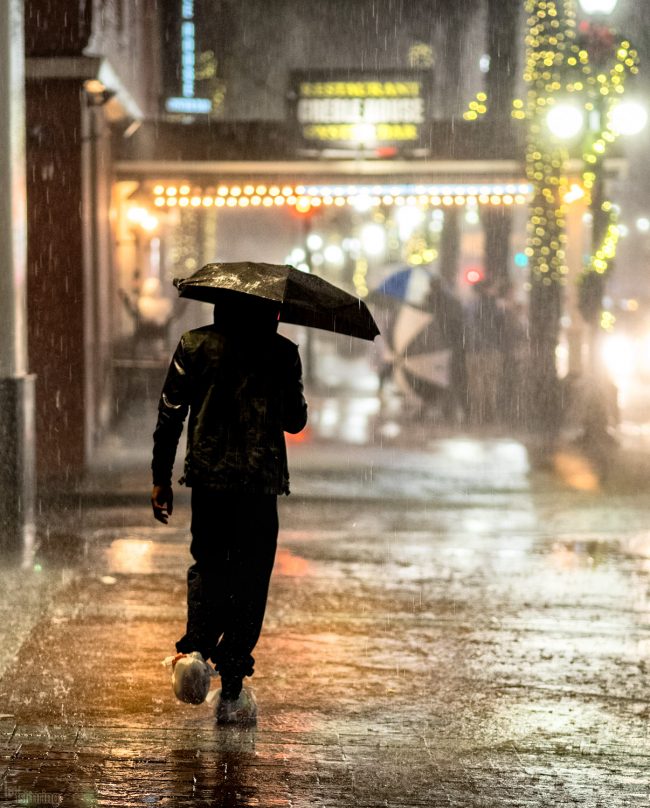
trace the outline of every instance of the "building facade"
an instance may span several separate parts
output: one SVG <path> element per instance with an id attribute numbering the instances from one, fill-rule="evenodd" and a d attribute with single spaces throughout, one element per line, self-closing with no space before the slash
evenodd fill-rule
<path id="1" fill-rule="evenodd" d="M 523 254 L 527 191 L 522 181 L 523 127 L 513 127 L 512 103 L 521 69 L 523 7 L 517 1 L 476 0 L 461 4 L 445 1 L 346 3 L 338 0 L 312 7 L 292 0 L 205 3 L 201 0 L 180 0 L 165 5 L 163 87 L 160 121 L 143 127 L 122 146 L 116 170 L 124 202 L 118 217 L 124 231 L 137 230 L 137 239 L 120 238 L 124 247 L 118 260 L 121 287 L 129 289 L 134 275 L 156 281 L 173 297 L 172 278 L 187 274 L 206 261 L 251 259 L 301 264 L 365 297 L 396 266 L 426 264 L 451 290 L 471 301 L 475 278 L 485 278 L 505 292 L 513 279 L 522 287 L 526 268 L 514 263 L 514 254 Z"/>
<path id="2" fill-rule="evenodd" d="M 124 378 L 160 371 L 171 330 L 193 324 L 194 314 L 179 309 L 170 281 L 209 260 L 253 259 L 302 264 L 364 297 L 397 265 L 428 265 L 451 288 L 470 296 L 468 278 L 484 277 L 507 285 L 514 251 L 523 247 L 526 191 L 521 181 L 522 137 L 511 126 L 510 112 L 521 45 L 517 0 L 343 2 L 307 5 L 296 0 L 165 0 L 51 0 L 45 13 L 37 0 L 25 0 L 29 216 L 29 362 L 37 378 L 37 446 L 40 477 L 60 480 L 81 472 L 126 395 Z M 493 105 L 486 108 L 484 93 L 492 93 Z"/>
<path id="3" fill-rule="evenodd" d="M 154 118 L 158 109 L 160 86 L 158 6 L 154 0 L 140 2 L 51 0 L 47 5 L 26 0 L 25 9 L 26 99 L 28 187 L 28 344 L 30 371 L 36 374 L 36 415 L 37 465 L 41 481 L 62 481 L 81 472 L 113 414 L 112 345 L 115 327 L 115 291 L 111 210 L 115 143 L 132 132 L 142 120 Z"/>

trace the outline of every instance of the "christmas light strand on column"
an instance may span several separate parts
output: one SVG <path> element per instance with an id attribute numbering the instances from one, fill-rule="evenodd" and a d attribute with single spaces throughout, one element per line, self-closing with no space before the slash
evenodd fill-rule
<path id="1" fill-rule="evenodd" d="M 468 121 L 476 120 L 487 112 L 487 94 L 481 91 L 476 93 L 475 98 L 469 103 L 468 108 L 463 114 L 463 118 Z"/>
<path id="2" fill-rule="evenodd" d="M 638 73 L 638 53 L 626 39 L 617 45 L 614 64 L 609 70 L 592 65 L 589 52 L 585 47 L 577 43 L 572 46 L 572 53 L 568 60 L 568 66 L 578 73 L 578 77 L 567 85 L 567 92 L 586 95 L 585 109 L 589 115 L 597 114 L 599 130 L 591 132 L 583 151 L 584 170 L 582 180 L 588 204 L 592 204 L 592 193 L 608 149 L 617 140 L 619 133 L 612 124 L 612 112 L 624 93 L 627 78 Z M 607 225 L 601 239 L 581 274 L 580 283 L 584 283 L 587 276 L 592 273 L 603 275 L 607 272 L 616 253 L 619 234 L 615 207 L 607 200 L 601 204 L 601 210 L 608 218 Z"/>
<path id="3" fill-rule="evenodd" d="M 602 204 L 602 209 L 608 216 L 608 224 L 601 243 L 594 253 L 591 257 L 588 265 L 585 269 L 583 275 L 593 272 L 603 275 L 608 271 L 611 262 L 615 256 L 620 235 L 620 231 L 617 225 L 617 208 L 611 202 L 607 201 Z"/>
<path id="4" fill-rule="evenodd" d="M 616 48 L 615 64 L 609 69 L 598 69 L 592 65 L 588 50 L 579 44 L 572 44 L 571 53 L 566 64 L 577 74 L 575 78 L 567 82 L 567 93 L 578 93 L 586 97 L 584 104 L 586 111 L 591 114 L 597 109 L 601 111 L 599 131 L 591 133 L 583 152 L 585 167 L 583 174 L 583 184 L 586 190 L 590 191 L 596 179 L 596 172 L 592 169 L 603 159 L 608 149 L 620 135 L 612 124 L 612 110 L 624 93 L 626 80 L 629 76 L 638 74 L 638 53 L 627 40 L 623 40 Z"/>
<path id="5" fill-rule="evenodd" d="M 563 75 L 566 64 L 566 57 L 575 36 L 575 16 L 571 2 L 558 3 L 553 0 L 527 0 L 528 30 L 526 41 L 526 65 L 524 75 L 528 88 L 525 104 L 517 98 L 513 104 L 513 117 L 528 120 L 528 141 L 526 151 L 526 173 L 533 190 L 528 227 L 528 244 L 526 249 L 533 279 L 545 285 L 566 283 L 566 205 L 563 201 L 568 183 L 563 169 L 568 156 L 566 148 L 558 142 L 550 141 L 545 131 L 547 114 L 563 93 Z"/>
<path id="6" fill-rule="evenodd" d="M 566 282 L 564 223 L 567 179 L 563 169 L 568 154 L 558 141 L 552 142 L 546 129 L 548 111 L 561 108 L 567 98 L 575 97 L 584 116 L 598 127 L 584 138 L 582 152 L 583 163 L 582 184 L 589 205 L 607 152 L 619 135 L 613 121 L 613 114 L 625 91 L 627 78 L 638 73 L 638 53 L 626 39 L 616 44 L 613 32 L 603 27 L 576 30 L 574 0 L 527 0 L 528 26 L 525 78 L 528 86 L 527 100 L 514 99 L 512 113 L 513 118 L 528 121 L 527 175 L 534 189 L 528 230 L 529 242 L 527 250 L 533 271 L 545 283 Z M 604 275 L 614 257 L 619 236 L 613 204 L 607 201 L 602 204 L 602 210 L 609 218 L 601 241 L 583 272 L 583 276 L 592 272 Z M 601 67 L 611 53 L 613 60 L 612 66 Z"/>

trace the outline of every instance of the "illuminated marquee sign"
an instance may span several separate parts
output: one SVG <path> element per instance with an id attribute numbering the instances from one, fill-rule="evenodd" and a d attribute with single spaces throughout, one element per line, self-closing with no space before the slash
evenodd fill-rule
<path id="1" fill-rule="evenodd" d="M 428 119 L 428 83 L 422 74 L 405 72 L 400 74 L 381 72 L 370 77 L 346 73 L 345 79 L 330 78 L 316 81 L 311 73 L 308 78 L 300 74 L 294 74 L 295 115 L 303 141 L 325 148 L 329 145 L 352 147 L 379 147 L 389 145 L 415 145 L 419 139 L 421 127 Z"/>

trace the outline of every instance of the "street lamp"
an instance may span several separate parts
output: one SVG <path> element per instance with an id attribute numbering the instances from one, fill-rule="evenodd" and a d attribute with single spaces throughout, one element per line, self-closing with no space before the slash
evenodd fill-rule
<path id="1" fill-rule="evenodd" d="M 617 4 L 618 0 L 580 0 L 580 6 L 585 13 L 589 15 L 610 15 L 614 10 Z"/>
<path id="2" fill-rule="evenodd" d="M 648 121 L 648 113 L 646 108 L 640 101 L 628 100 L 614 104 L 608 114 L 608 121 L 613 132 L 617 135 L 636 135 L 644 129 Z M 581 133 L 585 124 L 585 115 L 583 110 L 574 104 L 566 103 L 561 103 L 552 107 L 547 114 L 546 121 L 549 131 L 560 140 L 571 140 Z M 596 115 L 598 128 L 601 124 L 600 115 Z"/>
<path id="3" fill-rule="evenodd" d="M 644 105 L 637 101 L 631 100 L 618 102 L 613 106 L 609 114 L 609 120 L 612 130 L 619 135 L 635 135 L 642 131 L 646 125 L 648 120 L 648 113 Z"/>
<path id="4" fill-rule="evenodd" d="M 547 125 L 551 133 L 556 137 L 562 140 L 570 140 L 577 136 L 583 129 L 585 120 L 584 110 L 573 104 L 569 103 L 560 103 L 553 106 L 549 111 L 546 118 Z"/>

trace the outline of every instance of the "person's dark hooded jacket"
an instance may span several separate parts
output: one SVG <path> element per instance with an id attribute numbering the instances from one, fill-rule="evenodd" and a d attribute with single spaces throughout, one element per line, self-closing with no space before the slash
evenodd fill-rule
<path id="1" fill-rule="evenodd" d="M 155 430 L 152 468 L 154 485 L 170 485 L 174 460 L 184 421 L 189 411 L 187 450 L 182 481 L 189 486 L 207 486 L 217 490 L 269 494 L 289 494 L 289 479 L 284 432 L 298 433 L 307 422 L 307 407 L 303 394 L 301 363 L 296 345 L 276 332 L 278 311 L 262 304 L 215 306 L 215 323 L 183 334 L 172 359 L 160 399 L 158 422 Z"/>

